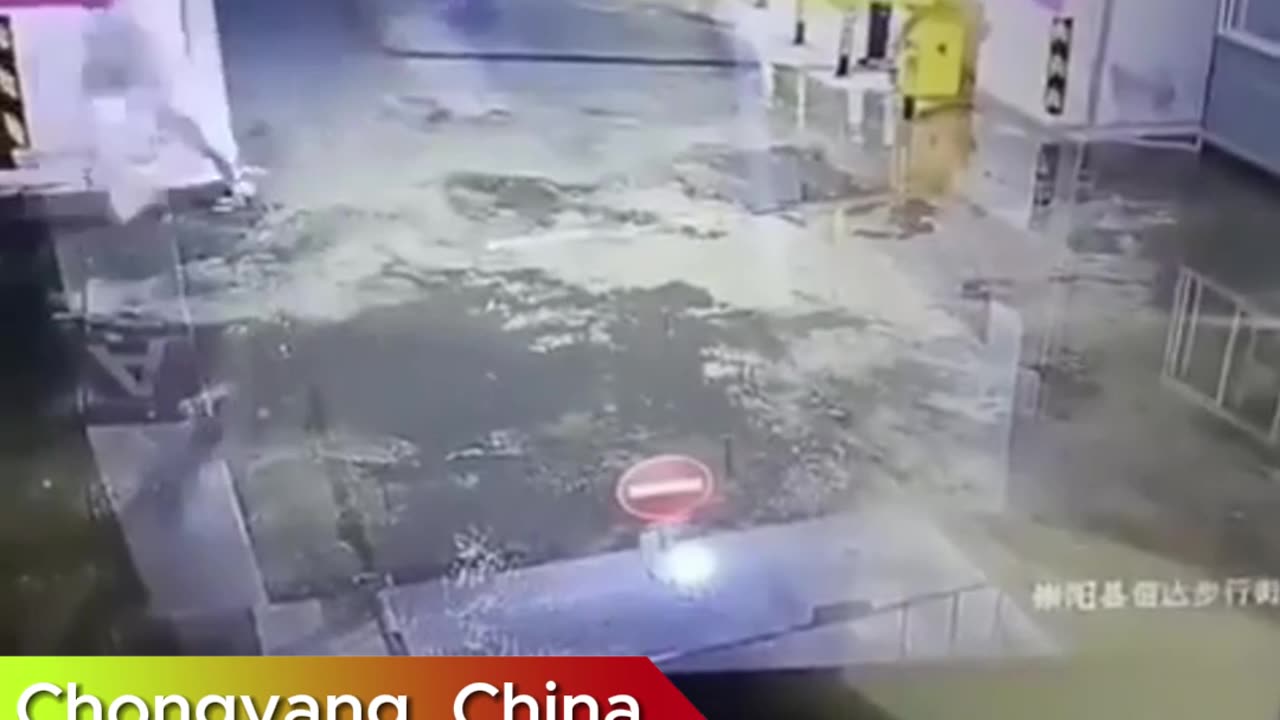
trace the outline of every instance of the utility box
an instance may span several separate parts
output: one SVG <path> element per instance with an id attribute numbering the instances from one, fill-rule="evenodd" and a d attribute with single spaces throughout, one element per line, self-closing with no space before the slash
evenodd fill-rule
<path id="1" fill-rule="evenodd" d="M 1216 26 L 1217 3 L 1207 0 L 983 0 L 985 29 L 978 60 L 977 94 L 1046 126 L 1116 135 L 1198 133 L 1202 118 Z"/>
<path id="2" fill-rule="evenodd" d="M 968 39 L 963 15 L 953 8 L 940 6 L 922 10 L 909 22 L 904 32 L 903 55 L 900 61 L 900 90 L 903 95 L 921 100 L 938 100 L 959 99 L 963 92 L 963 77 Z"/>

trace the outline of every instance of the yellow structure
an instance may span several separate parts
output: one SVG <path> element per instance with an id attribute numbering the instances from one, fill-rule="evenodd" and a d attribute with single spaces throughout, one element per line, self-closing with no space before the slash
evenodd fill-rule
<path id="1" fill-rule="evenodd" d="M 925 105 L 966 103 L 971 95 L 976 75 L 977 51 L 983 24 L 981 0 L 825 0 L 833 7 L 843 12 L 857 12 L 873 5 L 886 5 L 905 11 L 909 16 L 902 29 L 898 51 L 897 88 L 910 108 L 921 102 Z"/>
<path id="2" fill-rule="evenodd" d="M 907 22 L 902 32 L 899 63 L 901 69 L 898 84 L 899 91 L 910 106 L 918 101 L 927 105 L 966 104 L 971 97 L 976 80 L 978 51 L 984 26 L 982 7 L 979 0 L 937 0 L 931 7 L 918 11 Z"/>
<path id="3" fill-rule="evenodd" d="M 964 59 L 967 53 L 965 27 L 960 14 L 945 4 L 918 12 L 908 20 L 903 30 L 898 63 L 899 70 L 898 89 L 906 97 L 926 101 L 958 98 L 962 95 Z"/>
<path id="4" fill-rule="evenodd" d="M 975 141 L 972 128 L 972 115 L 967 107 L 949 107 L 922 114 L 910 123 L 902 123 L 899 132 L 899 141 L 894 148 L 894 167 L 893 180 L 894 190 L 901 200 L 919 199 L 930 200 L 949 195 L 966 173 L 975 149 Z"/>

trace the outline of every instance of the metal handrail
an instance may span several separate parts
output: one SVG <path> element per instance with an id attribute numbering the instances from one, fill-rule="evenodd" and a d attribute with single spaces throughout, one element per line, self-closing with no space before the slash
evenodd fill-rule
<path id="1" fill-rule="evenodd" d="M 995 608 L 990 637 L 1003 640 L 1003 611 L 1004 593 L 997 588 L 985 583 L 977 583 L 964 587 L 914 596 L 893 604 L 885 606 L 875 613 L 876 615 L 895 611 L 900 612 L 902 617 L 899 640 L 899 659 L 907 658 L 910 653 L 909 642 L 910 612 L 924 604 L 945 600 L 949 600 L 948 635 L 948 653 L 954 653 L 959 640 L 960 608 L 961 599 L 966 595 L 989 589 L 996 592 Z"/>
<path id="2" fill-rule="evenodd" d="M 1280 439 L 1280 393 L 1270 421 L 1264 426 L 1241 415 L 1227 403 L 1226 393 L 1235 368 L 1236 342 L 1242 330 L 1252 331 L 1254 340 L 1260 332 L 1276 332 L 1280 327 L 1280 316 L 1264 308 L 1241 293 L 1233 291 L 1202 273 L 1183 266 L 1176 281 L 1161 373 L 1162 381 L 1195 404 L 1266 444 L 1273 445 Z M 1216 326 L 1228 331 L 1227 341 L 1220 357 L 1216 382 L 1212 388 L 1198 387 L 1187 379 L 1188 367 L 1198 339 L 1197 329 Z M 1201 312 L 1206 293 L 1219 298 L 1230 306 L 1230 314 L 1207 316 Z"/>
<path id="3" fill-rule="evenodd" d="M 651 656 L 652 661 L 659 664 L 685 660 L 697 656 L 771 641 L 799 633 L 839 624 L 857 622 L 894 613 L 901 613 L 899 660 L 908 657 L 909 619 L 911 610 L 927 603 L 950 598 L 951 605 L 948 634 L 950 641 L 948 652 L 954 652 L 958 641 L 959 609 L 960 597 L 991 588 L 997 593 L 996 607 L 993 619 L 992 636 L 1003 640 L 1003 592 L 987 583 L 974 583 L 956 588 L 919 594 L 891 603 L 877 606 L 863 601 L 852 601 L 816 607 L 808 620 L 781 628 L 723 642 L 710 644 L 691 649 L 675 651 Z"/>

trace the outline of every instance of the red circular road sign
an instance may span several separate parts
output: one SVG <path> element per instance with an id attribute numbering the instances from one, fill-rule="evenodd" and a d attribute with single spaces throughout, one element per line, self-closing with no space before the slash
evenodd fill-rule
<path id="1" fill-rule="evenodd" d="M 715 477 L 706 465 L 691 457 L 676 455 L 663 455 L 644 460 L 629 468 L 619 479 L 616 489 L 616 497 L 623 510 L 639 519 L 655 522 L 680 520 L 686 517 L 711 497 Z"/>

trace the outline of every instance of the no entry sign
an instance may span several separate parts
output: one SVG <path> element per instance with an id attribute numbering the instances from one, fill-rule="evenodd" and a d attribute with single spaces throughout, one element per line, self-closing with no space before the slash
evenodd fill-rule
<path id="1" fill-rule="evenodd" d="M 714 484 L 713 474 L 706 465 L 693 458 L 677 455 L 663 455 L 644 460 L 631 467 L 619 479 L 616 490 L 617 499 L 624 511 L 640 519 L 652 522 L 669 522 L 685 518 L 711 497 Z"/>

